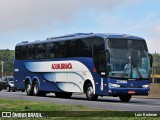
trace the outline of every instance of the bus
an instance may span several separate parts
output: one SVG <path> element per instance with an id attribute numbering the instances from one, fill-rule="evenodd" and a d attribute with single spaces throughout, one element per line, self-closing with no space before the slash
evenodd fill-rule
<path id="1" fill-rule="evenodd" d="M 148 52 L 148 50 L 146 42 L 143 38 L 130 35 L 123 34 L 119 34 L 81 33 L 77 33 L 73 34 L 70 34 L 58 37 L 48 38 L 45 40 L 32 42 L 24 41 L 16 45 L 15 49 L 14 70 L 15 86 L 19 89 L 26 90 L 26 94 L 30 96 L 46 96 L 47 93 L 55 93 L 56 97 L 70 98 L 73 93 L 85 93 L 88 100 L 97 100 L 98 96 L 108 96 L 119 97 L 122 102 L 128 102 L 133 95 L 148 95 L 150 90 L 150 70 L 152 61 L 151 56 Z"/>

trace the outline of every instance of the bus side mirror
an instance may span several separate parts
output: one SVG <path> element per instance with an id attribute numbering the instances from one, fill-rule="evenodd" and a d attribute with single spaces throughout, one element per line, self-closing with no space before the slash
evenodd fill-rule
<path id="1" fill-rule="evenodd" d="M 152 54 L 149 54 L 150 63 L 150 67 L 152 67 L 153 59 L 153 58 Z"/>
<path id="2" fill-rule="evenodd" d="M 109 51 L 108 50 L 106 51 L 101 51 L 99 54 L 99 71 L 102 77 L 103 76 L 107 76 L 107 66 L 109 62 Z"/>

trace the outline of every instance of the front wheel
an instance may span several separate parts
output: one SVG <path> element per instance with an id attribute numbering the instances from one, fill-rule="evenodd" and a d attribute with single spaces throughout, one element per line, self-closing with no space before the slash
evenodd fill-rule
<path id="1" fill-rule="evenodd" d="M 86 91 L 86 95 L 88 100 L 92 100 L 93 101 L 97 100 L 98 96 L 99 95 L 95 95 L 94 92 L 93 87 L 91 83 L 90 82 L 87 86 Z"/>
<path id="2" fill-rule="evenodd" d="M 131 95 L 120 95 L 119 97 L 122 102 L 126 102 L 130 101 L 131 97 Z"/>

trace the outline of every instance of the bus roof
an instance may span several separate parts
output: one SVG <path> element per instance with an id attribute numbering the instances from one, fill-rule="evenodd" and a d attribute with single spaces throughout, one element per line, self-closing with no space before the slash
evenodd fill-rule
<path id="1" fill-rule="evenodd" d="M 63 36 L 55 37 L 48 38 L 45 40 L 37 40 L 33 42 L 23 41 L 22 42 L 17 44 L 17 46 L 19 46 L 27 44 L 33 44 L 44 43 L 56 41 L 62 41 L 76 39 L 86 38 L 93 37 L 101 37 L 105 39 L 112 39 L 110 38 L 114 39 L 118 38 L 116 39 L 131 39 L 140 40 L 144 40 L 143 38 L 131 35 L 123 34 L 111 34 L 107 33 L 109 34 L 98 33 L 94 34 L 95 33 L 75 33 L 73 34 L 68 34 Z"/>

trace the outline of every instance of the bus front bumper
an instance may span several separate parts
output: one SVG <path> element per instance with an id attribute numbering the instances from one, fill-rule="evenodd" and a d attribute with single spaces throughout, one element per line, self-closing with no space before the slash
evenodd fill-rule
<path id="1" fill-rule="evenodd" d="M 109 88 L 108 92 L 109 94 L 109 96 L 113 96 L 126 95 L 148 95 L 150 90 L 149 88 Z"/>

